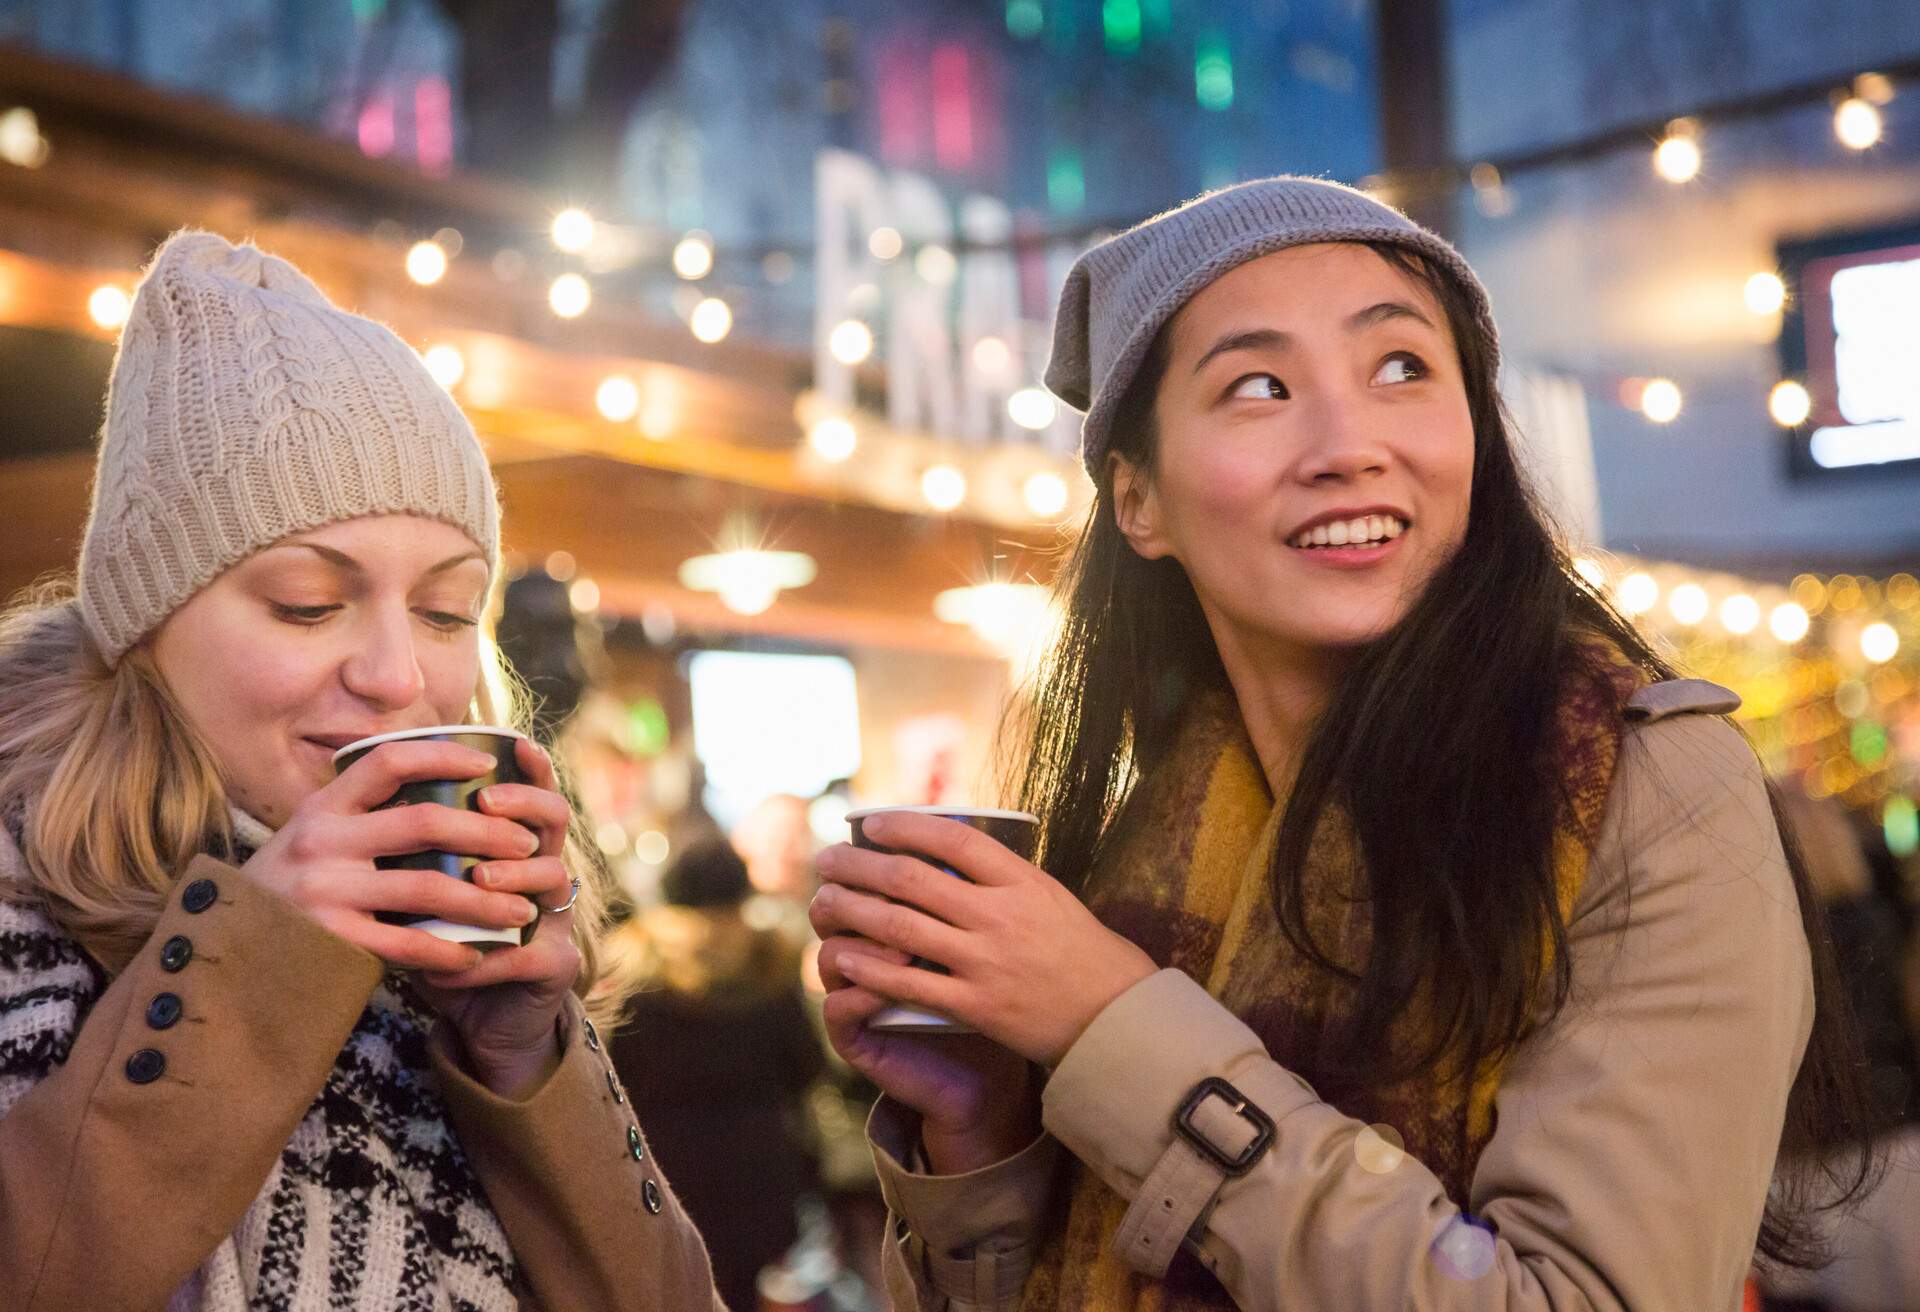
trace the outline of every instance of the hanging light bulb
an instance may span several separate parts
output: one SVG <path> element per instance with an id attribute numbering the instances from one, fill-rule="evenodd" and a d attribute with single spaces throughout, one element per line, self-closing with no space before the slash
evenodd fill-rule
<path id="1" fill-rule="evenodd" d="M 858 444 L 857 432 L 848 420 L 838 417 L 828 417 L 813 423 L 808 434 L 809 445 L 822 459 L 830 463 L 841 463 L 852 456 Z"/>
<path id="2" fill-rule="evenodd" d="M 1752 632 L 1758 625 L 1760 618 L 1760 604 L 1751 596 L 1741 592 L 1728 597 L 1722 602 L 1719 613 L 1720 622 L 1727 631 L 1736 635 L 1744 635 Z"/>
<path id="3" fill-rule="evenodd" d="M 1033 474 L 1024 482 L 1023 495 L 1029 508 L 1034 514 L 1043 518 L 1052 518 L 1065 510 L 1069 502 L 1070 494 L 1066 481 L 1055 472 L 1042 470 Z"/>
<path id="4" fill-rule="evenodd" d="M 1889 623 L 1876 622 L 1866 626 L 1861 632 L 1859 641 L 1861 652 L 1870 663 L 1883 664 L 1891 660 L 1897 654 L 1900 644 L 1898 632 Z"/>
<path id="5" fill-rule="evenodd" d="M 1678 386 L 1669 379 L 1655 378 L 1648 381 L 1641 393 L 1639 406 L 1643 414 L 1651 421 L 1660 424 L 1670 423 L 1680 414 L 1683 403 L 1683 396 Z"/>
<path id="6" fill-rule="evenodd" d="M 437 283 L 446 273 L 448 266 L 447 252 L 434 240 L 424 240 L 414 244 L 409 250 L 405 259 L 405 269 L 410 279 L 419 285 L 428 286 Z"/>
<path id="7" fill-rule="evenodd" d="M 1774 421 L 1782 427 L 1794 428 L 1804 423 L 1810 415 L 1812 402 L 1807 389 L 1795 380 L 1783 380 L 1772 388 L 1769 395 L 1769 412 Z"/>
<path id="8" fill-rule="evenodd" d="M 1710 600 L 1704 589 L 1693 583 L 1683 583 L 1672 590 L 1668 603 L 1669 610 L 1674 619 L 1683 625 L 1692 626 L 1704 619 L 1710 608 Z"/>
<path id="9" fill-rule="evenodd" d="M 865 323 L 855 319 L 847 319 L 836 325 L 829 335 L 828 347 L 835 360 L 850 367 L 867 361 L 874 349 L 875 339 L 871 329 Z"/>
<path id="10" fill-rule="evenodd" d="M 963 473 L 953 465 L 937 464 L 927 469 L 922 475 L 921 490 L 924 499 L 932 508 L 943 513 L 957 509 L 965 499 L 967 492 L 967 481 Z"/>
<path id="11" fill-rule="evenodd" d="M 570 207 L 557 213 L 552 222 L 550 234 L 553 245 L 564 253 L 579 254 L 585 251 L 592 243 L 595 231 L 595 222 L 583 209 Z"/>
<path id="12" fill-rule="evenodd" d="M 1754 314 L 1764 316 L 1779 312 L 1784 306 L 1787 294 L 1784 282 L 1778 274 L 1770 271 L 1754 273 L 1747 281 L 1744 288 L 1744 298 L 1747 308 Z"/>
<path id="13" fill-rule="evenodd" d="M 1666 134 L 1655 149 L 1653 160 L 1655 169 L 1660 177 L 1676 185 L 1688 182 L 1698 175 L 1703 161 L 1697 137 L 1699 127 L 1690 119 L 1678 119 L 1670 123 Z"/>
<path id="14" fill-rule="evenodd" d="M 459 383 L 464 376 L 466 365 L 463 353 L 454 345 L 443 343 L 432 346 L 424 353 L 423 360 L 430 375 L 445 389 L 450 390 Z"/>
<path id="15" fill-rule="evenodd" d="M 689 281 L 697 281 L 707 276 L 712 270 L 714 263 L 714 250 L 710 239 L 706 233 L 692 232 L 683 237 L 675 246 L 672 256 L 673 267 L 678 276 Z"/>
<path id="16" fill-rule="evenodd" d="M 1660 591 L 1658 583 L 1651 575 L 1637 570 L 1622 579 L 1616 594 L 1620 608 L 1630 615 L 1640 615 L 1650 612 L 1659 601 Z"/>
<path id="17" fill-rule="evenodd" d="M 130 315 L 131 303 L 128 294 L 118 286 L 106 284 L 95 288 L 88 298 L 88 313 L 93 322 L 102 329 L 113 330 L 123 325 Z"/>
<path id="18" fill-rule="evenodd" d="M 549 290 L 549 305 L 553 312 L 561 318 L 572 319 L 584 314 L 591 302 L 591 286 L 580 274 L 570 272 L 561 274 L 553 280 Z"/>
<path id="19" fill-rule="evenodd" d="M 1805 637 L 1810 627 L 1810 618 L 1805 608 L 1795 602 L 1786 602 L 1774 607 L 1769 617 L 1769 628 L 1774 637 L 1783 643 L 1792 644 Z"/>
<path id="20" fill-rule="evenodd" d="M 1057 410 L 1054 398 L 1045 389 L 1038 387 L 1026 387 L 1014 392 L 1007 402 L 1008 413 L 1017 424 L 1032 431 L 1042 431 L 1054 422 Z"/>
<path id="21" fill-rule="evenodd" d="M 1840 102 L 1835 111 L 1833 127 L 1837 139 L 1846 147 L 1855 151 L 1867 151 L 1881 140 L 1884 128 L 1882 114 L 1877 106 L 1858 96 L 1850 96 Z"/>
<path id="22" fill-rule="evenodd" d="M 639 388 L 631 378 L 621 375 L 614 375 L 606 378 L 599 385 L 596 392 L 596 408 L 603 417 L 614 422 L 623 422 L 632 418 L 638 413 L 640 402 Z"/>
<path id="23" fill-rule="evenodd" d="M 721 341 L 730 333 L 733 322 L 732 311 L 725 301 L 716 297 L 708 297 L 697 303 L 689 319 L 689 326 L 694 336 L 703 343 L 712 344 Z"/>

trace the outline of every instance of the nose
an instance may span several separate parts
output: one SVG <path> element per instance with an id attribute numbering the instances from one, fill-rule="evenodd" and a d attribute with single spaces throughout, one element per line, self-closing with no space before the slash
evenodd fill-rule
<path id="1" fill-rule="evenodd" d="M 410 614 L 402 607 L 371 615 L 357 648 L 342 666 L 342 681 L 349 692 L 381 711 L 402 710 L 418 701 L 424 692 L 424 679 L 415 648 L 416 637 Z"/>
<path id="2" fill-rule="evenodd" d="M 1301 481 L 1313 484 L 1343 483 L 1388 470 L 1389 456 L 1376 419 L 1368 415 L 1364 399 L 1336 389 L 1316 388 L 1298 400 L 1304 403 L 1305 430 L 1310 436 L 1302 451 L 1298 473 Z"/>

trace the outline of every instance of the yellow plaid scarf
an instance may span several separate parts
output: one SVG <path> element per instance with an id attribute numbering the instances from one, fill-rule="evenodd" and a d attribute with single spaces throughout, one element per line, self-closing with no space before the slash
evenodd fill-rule
<path id="1" fill-rule="evenodd" d="M 1158 964 L 1183 969 L 1260 1036 L 1274 1059 L 1318 1088 L 1315 1073 L 1340 981 L 1298 953 L 1278 926 L 1267 871 L 1285 807 L 1275 803 L 1230 696 L 1199 700 L 1184 722 L 1175 748 L 1130 799 L 1114 849 L 1090 880 L 1086 900 L 1106 924 L 1146 949 Z M 1066 1173 L 1067 1205 L 1046 1240 L 1024 1293 L 1022 1312 L 1170 1312 L 1235 1306 L 1214 1277 L 1183 1251 L 1161 1281 L 1139 1275 L 1111 1253 L 1111 1241 L 1128 1204 L 1076 1161 Z M 1562 681 L 1552 747 L 1569 799 L 1555 829 L 1553 857 L 1562 917 L 1569 914 L 1583 882 L 1616 764 L 1625 701 L 1648 680 L 1613 644 L 1585 638 L 1575 673 Z M 1471 1081 L 1429 1078 L 1364 1091 L 1335 1101 L 1351 1117 L 1397 1129 L 1409 1154 L 1433 1171 L 1463 1207 L 1479 1154 L 1492 1133 L 1493 1099 L 1502 1071 L 1495 1065 Z M 1337 817 L 1317 834 L 1308 860 L 1305 912 L 1314 943 L 1354 970 L 1365 961 L 1372 926 L 1364 908 L 1365 878 Z"/>

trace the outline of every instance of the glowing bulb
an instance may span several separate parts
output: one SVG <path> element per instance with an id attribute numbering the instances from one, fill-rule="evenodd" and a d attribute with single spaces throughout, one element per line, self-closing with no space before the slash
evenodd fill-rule
<path id="1" fill-rule="evenodd" d="M 1859 641 L 1862 653 L 1869 662 L 1883 664 L 1889 661 L 1897 654 L 1900 644 L 1899 635 L 1892 625 L 1884 622 L 1876 622 L 1866 626 L 1861 632 Z"/>
<path id="2" fill-rule="evenodd" d="M 1007 402 L 1008 412 L 1016 424 L 1033 431 L 1041 431 L 1053 423 L 1057 410 L 1053 397 L 1044 389 L 1037 387 L 1027 387 L 1014 392 Z"/>
<path id="3" fill-rule="evenodd" d="M 549 306 L 558 317 L 569 319 L 577 318 L 585 312 L 591 303 L 591 287 L 585 278 L 575 273 L 564 273 L 555 278 L 549 288 Z"/>
<path id="4" fill-rule="evenodd" d="M 1736 635 L 1744 635 L 1752 632 L 1757 626 L 1761 616 L 1759 604 L 1752 596 L 1743 593 L 1729 596 L 1722 602 L 1719 612 L 1720 622 L 1727 631 Z"/>
<path id="5" fill-rule="evenodd" d="M 1586 582 L 1596 589 L 1605 588 L 1607 581 L 1606 570 L 1599 562 L 1588 557 L 1577 557 L 1572 563 L 1575 570 Z"/>
<path id="6" fill-rule="evenodd" d="M 430 375 L 444 388 L 450 390 L 459 383 L 464 376 L 466 366 L 463 353 L 455 346 L 443 343 L 431 347 L 424 353 L 423 360 Z"/>
<path id="7" fill-rule="evenodd" d="M 721 341 L 730 333 L 733 322 L 732 311 L 725 301 L 715 297 L 707 297 L 696 305 L 689 318 L 689 326 L 694 336 L 703 343 L 712 344 Z"/>
<path id="8" fill-rule="evenodd" d="M 921 490 L 923 497 L 932 508 L 941 512 L 949 512 L 959 507 L 965 499 L 967 491 L 967 480 L 960 470 L 951 465 L 940 464 L 931 467 L 924 472 L 921 481 Z"/>
<path id="9" fill-rule="evenodd" d="M 1673 618 L 1682 624 L 1690 626 L 1699 623 L 1707 615 L 1711 603 L 1705 590 L 1696 584 L 1685 583 L 1675 587 L 1669 597 L 1668 606 Z"/>
<path id="10" fill-rule="evenodd" d="M 1794 643 L 1805 637 L 1810 627 L 1810 618 L 1806 609 L 1797 603 L 1787 602 L 1776 606 L 1769 615 L 1769 628 L 1775 638 L 1784 643 Z"/>
<path id="11" fill-rule="evenodd" d="M 703 233 L 690 233 L 675 245 L 672 256 L 672 263 L 676 273 L 684 280 L 696 281 L 705 277 L 711 272 L 714 264 L 714 251 L 710 240 Z"/>
<path id="12" fill-rule="evenodd" d="M 614 422 L 623 422 L 632 418 L 637 414 L 640 404 L 639 390 L 633 379 L 620 375 L 606 377 L 600 384 L 596 392 L 596 407 L 603 417 Z"/>
<path id="13" fill-rule="evenodd" d="M 840 463 L 851 457 L 857 446 L 857 434 L 852 424 L 843 418 L 829 417 L 816 422 L 810 429 L 808 437 L 810 446 L 822 459 L 832 463 Z"/>
<path id="14" fill-rule="evenodd" d="M 1883 120 L 1880 110 L 1867 100 L 1854 96 L 1842 101 L 1836 109 L 1834 120 L 1834 132 L 1839 141 L 1848 148 L 1857 151 L 1867 150 L 1879 142 L 1883 131 Z"/>
<path id="15" fill-rule="evenodd" d="M 996 378 L 1004 375 L 1012 365 L 1012 352 L 1004 340 L 996 336 L 983 336 L 974 344 L 972 358 L 976 369 L 982 374 L 990 378 Z"/>
<path id="16" fill-rule="evenodd" d="M 554 246 L 565 253 L 578 254 L 585 251 L 592 242 L 595 231 L 595 222 L 584 210 L 577 208 L 567 208 L 556 214 L 552 222 L 550 235 Z"/>
<path id="17" fill-rule="evenodd" d="M 1635 571 L 1622 580 L 1617 591 L 1617 600 L 1622 610 L 1631 615 L 1640 615 L 1651 611 L 1659 600 L 1660 589 L 1656 580 L 1648 573 Z"/>
<path id="18" fill-rule="evenodd" d="M 875 259 L 884 262 L 893 260 L 900 255 L 904 244 L 901 234 L 895 229 L 890 227 L 879 227 L 871 234 L 869 240 L 869 250 Z"/>
<path id="19" fill-rule="evenodd" d="M 1682 184 L 1692 180 L 1699 172 L 1703 161 L 1699 144 L 1690 131 L 1671 127 L 1669 133 L 1658 145 L 1654 154 L 1654 167 L 1659 176 L 1671 183 Z"/>
<path id="20" fill-rule="evenodd" d="M 1797 427 L 1806 421 L 1811 412 L 1811 398 L 1806 388 L 1797 381 L 1783 380 L 1775 385 L 1769 396 L 1769 412 L 1776 423 L 1787 428 Z"/>
<path id="21" fill-rule="evenodd" d="M 1040 471 L 1030 476 L 1025 482 L 1023 492 L 1028 507 L 1035 515 L 1045 518 L 1056 516 L 1066 509 L 1069 499 L 1069 489 L 1066 481 L 1057 474 L 1049 471 Z"/>
<path id="22" fill-rule="evenodd" d="M 829 349 L 834 358 L 841 363 L 850 366 L 861 364 L 871 356 L 875 344 L 873 332 L 865 323 L 855 319 L 847 319 L 836 325 L 829 337 Z"/>
<path id="23" fill-rule="evenodd" d="M 930 245 L 920 249 L 915 258 L 915 270 L 924 281 L 937 286 L 951 285 L 957 275 L 958 263 L 953 253 L 943 246 Z"/>
<path id="24" fill-rule="evenodd" d="M 1653 422 L 1663 424 L 1672 422 L 1681 412 L 1683 401 L 1682 393 L 1678 386 L 1669 379 L 1655 378 L 1648 382 L 1642 392 L 1639 404 L 1644 415 Z"/>
<path id="25" fill-rule="evenodd" d="M 48 144 L 40 132 L 37 117 L 33 111 L 23 106 L 15 106 L 0 114 L 0 160 L 25 168 L 36 168 L 44 164 L 49 153 Z"/>
<path id="26" fill-rule="evenodd" d="M 88 313 L 97 326 L 109 330 L 116 329 L 125 323 L 130 314 L 131 304 L 128 294 L 120 288 L 111 284 L 98 287 L 90 294 L 88 301 Z"/>
<path id="27" fill-rule="evenodd" d="M 1764 316 L 1774 314 L 1783 308 L 1787 295 L 1785 283 L 1776 273 L 1764 271 L 1753 274 L 1747 281 L 1744 288 L 1744 298 L 1747 308 L 1754 314 Z"/>
<path id="28" fill-rule="evenodd" d="M 598 610 L 601 600 L 601 591 L 597 583 L 588 578 L 578 578 L 571 583 L 568 589 L 569 600 L 574 611 L 583 614 L 592 614 Z"/>
<path id="29" fill-rule="evenodd" d="M 405 259 L 406 273 L 416 283 L 424 286 L 436 284 L 445 274 L 448 266 L 447 253 L 436 241 L 424 240 L 414 244 L 409 250 Z"/>

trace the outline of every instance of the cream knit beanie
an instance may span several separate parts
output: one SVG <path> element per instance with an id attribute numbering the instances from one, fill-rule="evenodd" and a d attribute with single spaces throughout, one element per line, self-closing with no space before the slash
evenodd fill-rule
<path id="1" fill-rule="evenodd" d="M 110 666 L 189 598 L 234 564 L 290 534 L 369 514 L 412 513 L 458 526 L 497 561 L 498 511 L 490 468 L 468 420 L 411 348 L 385 327 L 339 309 L 288 262 L 206 232 L 182 231 L 161 245 L 135 293 L 110 377 L 106 422 L 79 569 L 79 598 L 89 631 Z"/>

